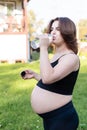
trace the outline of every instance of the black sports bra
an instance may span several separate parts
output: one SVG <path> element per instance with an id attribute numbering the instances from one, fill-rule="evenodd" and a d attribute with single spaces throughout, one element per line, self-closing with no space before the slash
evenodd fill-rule
<path id="1" fill-rule="evenodd" d="M 79 70 L 79 69 L 76 71 L 74 71 L 72 72 L 62 79 L 51 84 L 44 84 L 41 79 L 37 84 L 37 86 L 41 88 L 52 92 L 57 93 L 64 95 L 72 95 L 73 91 L 77 78 Z M 58 60 L 60 59 L 56 60 L 55 62 L 51 63 L 52 68 L 53 67 L 57 65 L 58 64 Z"/>

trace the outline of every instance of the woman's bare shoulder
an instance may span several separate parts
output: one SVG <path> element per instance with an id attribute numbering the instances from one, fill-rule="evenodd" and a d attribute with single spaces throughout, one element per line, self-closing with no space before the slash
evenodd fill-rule
<path id="1" fill-rule="evenodd" d="M 79 56 L 73 53 L 70 54 L 69 54 L 62 56 L 59 60 L 59 62 L 61 62 L 69 65 L 73 67 L 74 70 L 77 70 L 79 68 L 80 62 Z"/>

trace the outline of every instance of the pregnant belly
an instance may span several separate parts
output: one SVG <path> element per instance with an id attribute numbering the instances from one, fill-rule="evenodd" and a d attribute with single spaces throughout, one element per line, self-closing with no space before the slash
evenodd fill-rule
<path id="1" fill-rule="evenodd" d="M 31 105 L 33 109 L 36 113 L 44 113 L 60 107 L 64 105 L 70 101 L 71 100 L 71 96 L 66 96 L 59 94 L 55 94 L 57 93 L 50 92 L 41 88 L 37 86 L 33 89 L 31 96 Z"/>

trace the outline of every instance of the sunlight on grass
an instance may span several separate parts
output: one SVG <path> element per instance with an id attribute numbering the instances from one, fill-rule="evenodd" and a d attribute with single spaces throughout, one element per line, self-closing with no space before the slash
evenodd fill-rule
<path id="1" fill-rule="evenodd" d="M 87 72 L 87 68 L 86 70 L 87 66 L 87 57 L 82 57 L 84 56 L 80 57 L 81 62 L 81 66 L 80 69 L 82 73 Z"/>

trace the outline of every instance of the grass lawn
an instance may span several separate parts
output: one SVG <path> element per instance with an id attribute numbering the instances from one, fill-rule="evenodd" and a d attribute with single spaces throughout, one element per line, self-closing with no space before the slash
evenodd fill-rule
<path id="1" fill-rule="evenodd" d="M 37 59 L 37 61 L 25 64 L 21 63 L 13 64 L 0 64 L 0 130 L 43 130 L 42 125 L 42 121 L 40 117 L 34 113 L 31 107 L 30 102 L 30 97 L 32 90 L 34 87 L 36 83 L 36 82 L 34 79 L 25 81 L 21 79 L 20 74 L 21 71 L 26 68 L 30 68 L 36 71 L 37 72 L 39 72 L 39 62 Z M 81 58 L 81 67 L 80 72 L 77 83 L 76 84 L 73 97 L 73 101 L 76 108 L 78 112 L 80 120 L 80 122 L 78 130 L 87 130 L 87 58 Z"/>

